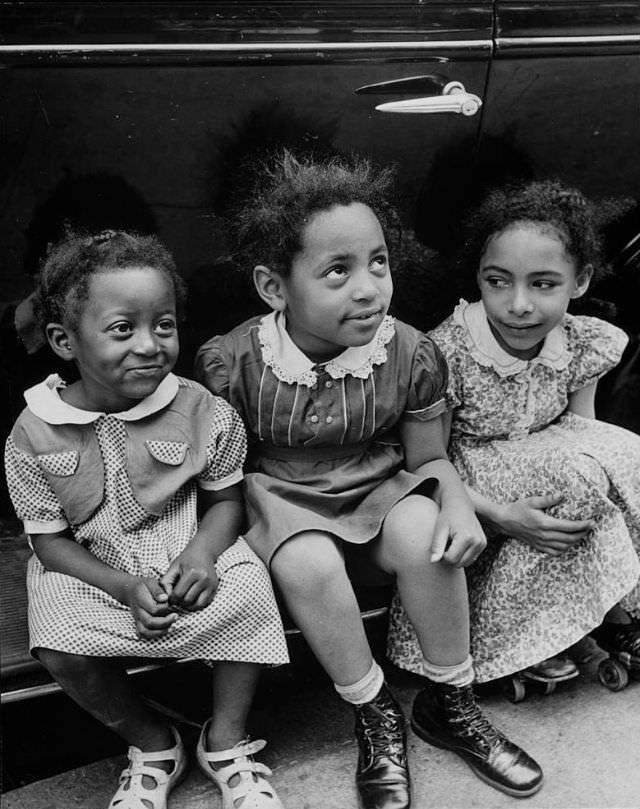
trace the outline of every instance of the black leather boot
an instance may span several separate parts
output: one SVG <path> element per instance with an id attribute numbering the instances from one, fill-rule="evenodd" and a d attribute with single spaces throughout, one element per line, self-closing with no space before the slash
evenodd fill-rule
<path id="1" fill-rule="evenodd" d="M 363 809 L 407 809 L 410 805 L 410 789 L 406 750 L 406 734 L 404 717 L 400 707 L 384 683 L 377 696 L 370 702 L 353 706 L 355 713 L 355 732 L 359 747 L 359 756 L 356 775 L 356 782 L 359 791 Z"/>
<path id="2" fill-rule="evenodd" d="M 460 687 L 428 681 L 426 688 L 417 695 L 414 702 L 411 723 L 412 728 L 419 737 L 437 747 L 454 751 L 464 759 L 481 779 L 492 786 L 512 796 L 525 797 L 534 794 L 542 785 L 543 773 L 538 764 L 525 752 L 506 738 L 503 734 L 491 725 L 478 706 L 471 686 Z"/>

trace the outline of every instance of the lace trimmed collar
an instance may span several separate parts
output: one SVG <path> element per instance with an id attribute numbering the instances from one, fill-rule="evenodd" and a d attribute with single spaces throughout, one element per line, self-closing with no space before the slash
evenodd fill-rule
<path id="1" fill-rule="evenodd" d="M 43 381 L 25 391 L 24 397 L 28 407 L 35 416 L 52 425 L 71 424 L 90 424 L 106 413 L 84 410 L 70 405 L 61 398 L 59 389 L 67 386 L 58 374 L 52 374 Z M 136 421 L 161 410 L 175 398 L 179 386 L 177 377 L 170 373 L 153 393 L 128 410 L 110 415 L 124 421 Z"/>
<path id="2" fill-rule="evenodd" d="M 293 342 L 285 327 L 285 318 L 283 314 L 272 312 L 261 319 L 258 333 L 263 361 L 280 381 L 312 387 L 318 381 L 316 368 L 321 367 L 334 379 L 341 379 L 349 374 L 358 378 L 365 379 L 372 373 L 373 366 L 385 363 L 387 359 L 386 346 L 395 334 L 394 319 L 390 316 L 385 316 L 374 337 L 370 342 L 362 346 L 349 347 L 339 355 L 325 363 L 316 364 L 304 354 Z"/>
<path id="3" fill-rule="evenodd" d="M 566 339 L 561 323 L 548 333 L 539 354 L 529 361 L 512 356 L 502 348 L 491 331 L 482 300 L 471 304 L 461 299 L 453 314 L 453 321 L 463 327 L 467 344 L 473 358 L 481 365 L 492 368 L 502 377 L 518 374 L 531 365 L 542 364 L 557 370 L 562 370 L 568 366 L 570 358 L 566 343 Z"/>

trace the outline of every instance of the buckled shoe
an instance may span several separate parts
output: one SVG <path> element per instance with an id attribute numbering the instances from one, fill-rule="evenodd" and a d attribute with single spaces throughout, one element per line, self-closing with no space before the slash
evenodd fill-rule
<path id="1" fill-rule="evenodd" d="M 437 747 L 450 750 L 460 755 L 478 776 L 488 784 L 503 792 L 516 797 L 527 797 L 538 791 L 542 785 L 543 775 L 541 768 L 527 753 L 509 740 L 488 721 L 478 706 L 471 686 L 460 687 L 429 681 L 426 687 L 415 698 L 410 726 L 419 737 Z"/>
<path id="2" fill-rule="evenodd" d="M 377 696 L 370 702 L 353 706 L 355 713 L 355 732 L 359 747 L 359 755 L 356 776 L 356 781 L 363 809 L 407 809 L 410 805 L 410 788 L 406 749 L 406 732 L 404 716 L 400 707 L 384 683 Z"/>

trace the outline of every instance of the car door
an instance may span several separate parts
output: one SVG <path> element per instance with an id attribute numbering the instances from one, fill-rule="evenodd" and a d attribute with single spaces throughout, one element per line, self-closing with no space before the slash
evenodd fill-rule
<path id="1" fill-rule="evenodd" d="M 498 0 L 496 4 L 496 49 L 490 72 L 484 109 L 483 136 L 500 138 L 527 154 L 532 169 L 537 175 L 558 176 L 594 195 L 623 195 L 640 196 L 640 26 L 640 4 L 635 0 L 614 3 L 603 0 L 547 0 L 540 2 L 529 0 Z"/>
<path id="2" fill-rule="evenodd" d="M 2 296 L 15 296 L 26 285 L 20 275 L 23 235 L 34 209 L 64 176 L 103 171 L 118 173 L 140 191 L 158 219 L 160 233 L 176 255 L 184 275 L 224 254 L 224 232 L 211 211 L 222 206 L 234 180 L 234 162 L 243 151 L 257 150 L 280 143 L 363 153 L 382 163 L 397 163 L 400 192 L 410 219 L 438 151 L 453 141 L 476 142 L 481 120 L 481 106 L 492 47 L 492 8 L 489 0 L 442 2 L 345 2 L 160 2 L 5 3 L 4 44 L 0 49 L 9 117 L 7 162 L 9 190 L 0 227 L 9 258 Z M 462 112 L 460 103 L 414 115 L 375 110 L 381 104 L 441 95 L 444 89 L 451 97 L 465 89 L 474 102 Z"/>

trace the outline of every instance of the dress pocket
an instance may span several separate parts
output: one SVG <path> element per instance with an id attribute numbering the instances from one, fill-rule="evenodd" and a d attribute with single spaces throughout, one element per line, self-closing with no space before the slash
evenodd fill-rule
<path id="1" fill-rule="evenodd" d="M 149 452 L 153 458 L 162 463 L 171 466 L 178 466 L 183 463 L 190 445 L 188 443 L 176 441 L 150 440 L 146 440 L 145 444 Z"/>
<path id="2" fill-rule="evenodd" d="M 57 477 L 68 477 L 74 475 L 78 467 L 79 459 L 79 452 L 75 451 L 64 451 L 61 452 L 42 454 L 37 455 L 38 462 L 43 470 L 48 473 Z"/>

